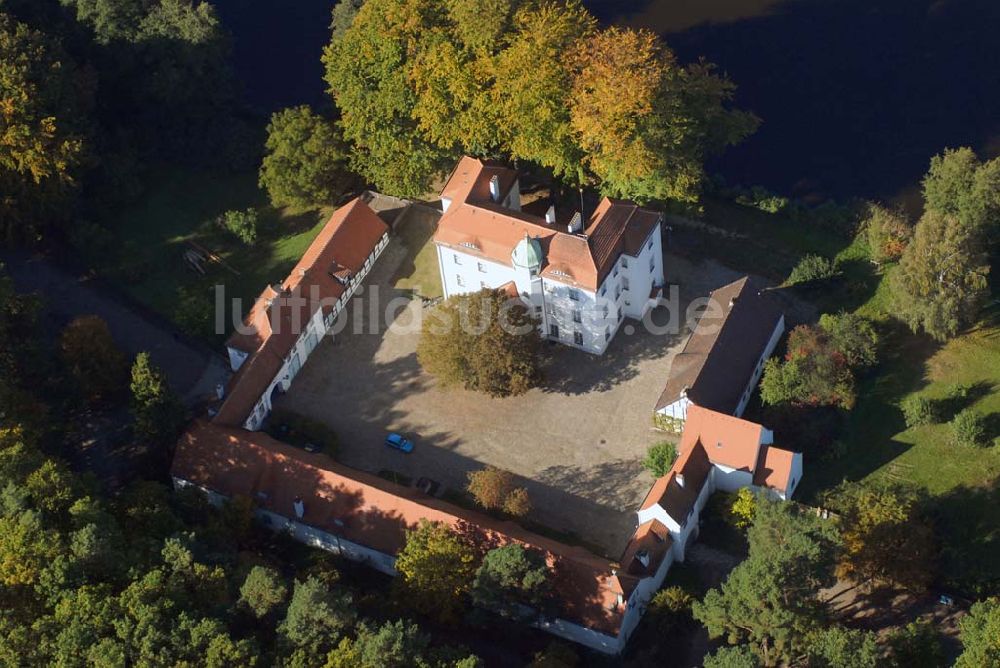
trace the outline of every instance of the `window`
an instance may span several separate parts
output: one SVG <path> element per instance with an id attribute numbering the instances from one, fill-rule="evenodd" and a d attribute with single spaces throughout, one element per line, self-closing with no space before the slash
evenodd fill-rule
<path id="1" fill-rule="evenodd" d="M 623 277 L 622 282 L 622 286 L 623 290 L 629 290 L 629 282 L 627 277 Z"/>
<path id="2" fill-rule="evenodd" d="M 609 310 L 607 305 L 606 303 L 603 307 L 603 318 L 607 318 Z"/>
<path id="3" fill-rule="evenodd" d="M 610 339 L 611 335 L 611 332 L 610 327 L 606 327 L 604 336 L 606 342 Z"/>
<path id="4" fill-rule="evenodd" d="M 462 275 L 456 275 L 456 282 L 459 287 L 464 287 L 464 282 L 461 276 Z"/>
<path id="5" fill-rule="evenodd" d="M 457 254 L 453 254 L 453 256 L 454 264 L 459 265 L 461 265 L 461 259 L 459 255 Z"/>
<path id="6" fill-rule="evenodd" d="M 583 345 L 583 336 L 581 332 L 577 331 L 575 332 L 574 333 L 574 343 L 577 345 Z"/>
<path id="7" fill-rule="evenodd" d="M 654 241 L 653 241 L 652 237 L 648 240 L 647 249 L 652 249 Z"/>
<path id="8" fill-rule="evenodd" d="M 484 281 L 480 281 L 480 285 L 481 289 L 487 289 L 488 287 L 487 283 Z"/>
<path id="9" fill-rule="evenodd" d="M 613 277 L 617 277 L 619 272 L 617 265 L 614 269 L 613 273 Z"/>
<path id="10" fill-rule="evenodd" d="M 621 288 L 619 287 L 617 289 L 616 287 L 615 297 L 616 302 L 620 297 L 621 295 Z"/>
<path id="11" fill-rule="evenodd" d="M 655 268 L 655 258 L 651 257 L 650 259 L 649 266 L 649 272 L 653 272 Z"/>
<path id="12" fill-rule="evenodd" d="M 628 261 L 626 257 L 622 255 L 621 262 L 621 267 L 624 268 L 628 268 Z"/>
<path id="13" fill-rule="evenodd" d="M 580 323 L 582 322 L 581 312 L 579 309 L 575 309 L 573 312 L 572 316 L 573 322 Z"/>
<path id="14" fill-rule="evenodd" d="M 618 307 L 617 314 L 619 322 L 621 319 L 622 321 L 623 316 L 622 309 L 621 307 Z"/>
<path id="15" fill-rule="evenodd" d="M 478 262 L 477 265 L 478 271 L 483 273 L 487 272 L 485 266 L 482 262 Z"/>
<path id="16" fill-rule="evenodd" d="M 559 330 L 558 325 L 554 324 L 550 324 L 549 332 L 551 337 L 555 338 L 559 338 Z"/>
<path id="17" fill-rule="evenodd" d="M 580 295 L 578 290 L 570 288 L 569 293 L 569 298 L 574 301 L 579 301 L 580 299 Z"/>
<path id="18" fill-rule="evenodd" d="M 607 286 L 606 284 L 602 286 L 600 292 L 600 296 L 605 296 L 607 290 Z"/>

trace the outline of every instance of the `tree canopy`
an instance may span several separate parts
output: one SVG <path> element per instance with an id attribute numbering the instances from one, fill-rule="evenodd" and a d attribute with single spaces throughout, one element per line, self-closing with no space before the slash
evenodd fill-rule
<path id="1" fill-rule="evenodd" d="M 568 185 L 598 184 L 605 194 L 636 199 L 696 199 L 704 175 L 702 165 L 707 154 L 739 141 L 757 128 L 754 116 L 728 108 L 735 87 L 704 62 L 683 66 L 652 33 L 614 27 L 602 30 L 578 0 L 530 2 L 511 0 L 433 2 L 429 0 L 368 0 L 357 11 L 349 27 L 340 19 L 324 56 L 327 83 L 341 112 L 345 138 L 354 146 L 353 165 L 381 189 L 400 195 L 420 195 L 428 190 L 434 177 L 459 153 L 530 161 L 545 168 Z"/>
<path id="2" fill-rule="evenodd" d="M 832 527 L 813 516 L 801 513 L 789 505 L 761 498 L 758 504 L 753 525 L 748 532 L 749 556 L 730 573 L 721 588 L 709 590 L 702 601 L 693 604 L 693 616 L 704 624 L 712 638 L 724 637 L 730 644 L 746 643 L 767 666 L 798 655 L 807 647 L 806 638 L 818 628 L 823 616 L 823 609 L 818 597 L 819 589 L 833 583 L 833 564 L 837 539 Z"/>
<path id="3" fill-rule="evenodd" d="M 550 581 L 550 571 L 543 554 L 516 544 L 511 544 L 488 551 L 475 575 L 471 591 L 473 601 L 478 605 L 509 617 L 520 619 L 545 612 L 549 605 L 552 588 Z M 529 608 L 534 612 L 526 611 L 522 606 Z"/>
<path id="4" fill-rule="evenodd" d="M 282 110 L 273 114 L 267 128 L 266 151 L 259 173 L 259 184 L 268 191 L 271 203 L 275 206 L 291 205 L 300 207 L 334 203 L 347 186 L 349 177 L 346 170 L 348 153 L 334 123 L 316 114 L 306 105 Z"/>
<path id="5" fill-rule="evenodd" d="M 418 527 L 408 532 L 405 545 L 398 555 L 395 566 L 399 574 L 399 584 L 407 604 L 423 614 L 434 615 L 444 621 L 454 621 L 465 604 L 464 597 L 468 591 L 475 571 L 476 554 L 470 545 L 447 526 L 437 523 L 422 521 Z"/>
<path id="6" fill-rule="evenodd" d="M 534 321 L 522 304 L 509 298 L 503 291 L 484 289 L 477 293 L 452 296 L 432 311 L 424 320 L 417 352 L 421 366 L 445 385 L 458 385 L 496 397 L 522 394 L 538 384 L 541 378 L 541 339 Z"/>

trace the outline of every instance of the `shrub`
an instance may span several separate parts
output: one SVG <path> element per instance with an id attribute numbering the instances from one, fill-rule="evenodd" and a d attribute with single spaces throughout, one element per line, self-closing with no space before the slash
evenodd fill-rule
<path id="1" fill-rule="evenodd" d="M 479 505 L 486 509 L 497 509 L 502 508 L 507 497 L 511 491 L 513 478 L 512 473 L 492 466 L 488 466 L 482 470 L 469 472 L 467 490 Z"/>
<path id="2" fill-rule="evenodd" d="M 899 210 L 887 208 L 878 204 L 870 204 L 863 224 L 862 231 L 869 248 L 869 256 L 872 261 L 879 264 L 898 261 L 902 255 L 912 235 L 913 229 L 903 213 Z"/>
<path id="3" fill-rule="evenodd" d="M 939 420 L 937 401 L 918 395 L 912 395 L 903 400 L 901 407 L 906 425 L 909 428 L 933 423 Z"/>
<path id="4" fill-rule="evenodd" d="M 218 222 L 222 227 L 235 236 L 242 242 L 248 245 L 252 245 L 256 242 L 258 234 L 258 216 L 257 212 L 253 207 L 242 211 L 238 210 L 229 210 L 219 216 Z"/>
<path id="5" fill-rule="evenodd" d="M 877 360 L 877 352 L 879 341 L 878 334 L 872 322 L 861 316 L 851 313 L 844 312 L 839 314 L 823 314 L 819 321 L 819 326 L 825 333 L 831 345 L 843 355 L 848 365 L 853 369 L 862 369 L 874 366 Z"/>
<path id="6" fill-rule="evenodd" d="M 805 255 L 793 269 L 786 281 L 786 285 L 793 285 L 817 281 L 827 280 L 837 275 L 837 271 L 832 261 L 827 258 L 816 255 Z"/>
<path id="7" fill-rule="evenodd" d="M 515 517 L 524 517 L 529 513 L 532 507 L 530 499 L 527 490 L 521 486 L 510 491 L 503 503 L 503 508 L 504 512 Z"/>
<path id="8" fill-rule="evenodd" d="M 643 467 L 647 469 L 653 476 L 658 478 L 667 474 L 677 456 L 675 444 L 669 441 L 663 441 L 650 447 L 642 463 Z"/>
<path id="9" fill-rule="evenodd" d="M 955 415 L 951 423 L 953 437 L 956 443 L 965 446 L 984 447 L 987 443 L 987 429 L 985 417 L 980 413 L 971 409 L 966 409 Z"/>
<path id="10" fill-rule="evenodd" d="M 729 520 L 737 529 L 746 529 L 752 525 L 756 513 L 757 501 L 755 494 L 748 488 L 741 488 L 735 495 L 732 503 L 729 509 Z"/>

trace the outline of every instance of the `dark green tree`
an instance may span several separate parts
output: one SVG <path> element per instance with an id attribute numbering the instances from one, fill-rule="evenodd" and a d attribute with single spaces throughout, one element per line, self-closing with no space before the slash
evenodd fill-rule
<path id="1" fill-rule="evenodd" d="M 163 445 L 174 442 L 184 422 L 184 410 L 180 401 L 170 388 L 165 376 L 151 361 L 148 353 L 142 351 L 136 358 L 131 370 L 131 407 L 136 435 L 148 443 L 155 445 Z"/>
<path id="2" fill-rule="evenodd" d="M 287 595 L 287 586 L 279 573 L 271 568 L 263 566 L 254 566 L 247 575 L 240 589 L 240 601 L 245 605 L 259 618 L 264 617 L 276 610 L 284 601 Z"/>
<path id="3" fill-rule="evenodd" d="M 806 650 L 808 636 L 819 629 L 824 618 L 824 608 L 819 598 L 820 589 L 833 584 L 833 564 L 836 557 L 837 536 L 832 526 L 813 516 L 802 513 L 788 504 L 768 501 L 763 496 L 759 501 L 753 525 L 748 532 L 749 557 L 734 569 L 720 588 L 710 590 L 701 602 L 693 603 L 693 616 L 705 625 L 712 638 L 724 638 L 731 644 L 747 643 L 765 665 L 773 665 L 797 656 Z"/>
<path id="4" fill-rule="evenodd" d="M 333 122 L 316 114 L 306 105 L 280 110 L 273 114 L 267 129 L 266 152 L 259 173 L 260 186 L 266 189 L 273 205 L 302 207 L 332 204 L 349 184 L 349 175 L 346 171 L 348 152 Z"/>
<path id="5" fill-rule="evenodd" d="M 516 619 L 522 619 L 547 612 L 552 594 L 552 584 L 550 580 L 550 571 L 543 554 L 518 544 L 511 544 L 488 551 L 476 573 L 471 592 L 473 600 L 477 605 Z M 522 606 L 530 607 L 534 612 L 525 611 Z"/>
<path id="6" fill-rule="evenodd" d="M 286 615 L 278 629 L 281 636 L 294 650 L 298 650 L 312 662 L 321 662 L 322 657 L 334 648 L 354 622 L 355 615 L 350 595 L 333 590 L 317 576 L 311 576 L 303 580 L 296 581 Z"/>
<path id="7" fill-rule="evenodd" d="M 96 315 L 77 317 L 63 331 L 60 338 L 60 352 L 65 366 L 80 388 L 85 398 L 90 401 L 99 401 L 122 393 L 128 373 L 128 363 L 126 357 L 117 346 L 105 321 Z"/>

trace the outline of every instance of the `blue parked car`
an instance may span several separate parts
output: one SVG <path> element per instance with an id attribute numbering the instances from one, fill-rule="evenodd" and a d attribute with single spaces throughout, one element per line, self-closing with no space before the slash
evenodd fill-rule
<path id="1" fill-rule="evenodd" d="M 385 445 L 405 453 L 409 453 L 413 451 L 414 446 L 412 442 L 401 435 L 397 433 L 391 433 L 385 440 Z"/>

